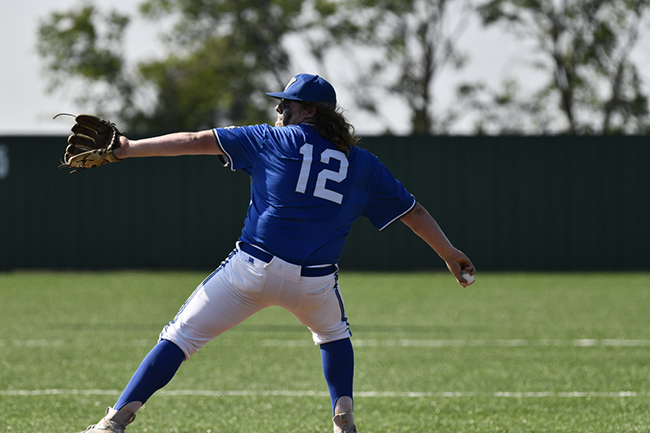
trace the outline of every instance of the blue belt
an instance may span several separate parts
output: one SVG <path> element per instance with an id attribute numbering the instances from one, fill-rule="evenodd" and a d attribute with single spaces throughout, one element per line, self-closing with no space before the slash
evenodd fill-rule
<path id="1" fill-rule="evenodd" d="M 327 266 L 315 267 L 311 267 L 301 266 L 301 276 L 310 277 L 316 277 L 329 275 L 335 273 L 338 268 L 335 264 L 325 265 Z M 274 256 L 273 255 L 254 246 L 248 243 L 240 242 L 239 246 L 242 251 L 266 263 L 270 263 Z"/>

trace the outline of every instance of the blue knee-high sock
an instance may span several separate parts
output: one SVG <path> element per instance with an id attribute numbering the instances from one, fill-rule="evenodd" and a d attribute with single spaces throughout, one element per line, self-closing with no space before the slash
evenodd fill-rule
<path id="1" fill-rule="evenodd" d="M 345 396 L 353 397 L 354 352 L 350 339 L 344 339 L 320 345 L 323 371 L 329 390 L 333 413 L 336 402 L 340 397 Z"/>
<path id="2" fill-rule="evenodd" d="M 171 342 L 166 340 L 161 340 L 149 353 L 144 359 L 116 403 L 114 409 L 119 410 L 125 405 L 130 402 L 138 401 L 144 404 L 155 392 L 165 386 L 172 378 L 178 370 L 184 359 L 185 355 L 178 346 Z"/>

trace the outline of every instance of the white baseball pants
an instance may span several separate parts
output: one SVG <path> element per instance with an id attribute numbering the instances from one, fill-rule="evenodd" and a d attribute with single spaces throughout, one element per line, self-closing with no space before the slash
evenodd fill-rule
<path id="1" fill-rule="evenodd" d="M 181 348 L 187 359 L 210 341 L 243 321 L 255 313 L 269 306 L 279 306 L 287 310 L 311 331 L 314 343 L 318 345 L 350 337 L 349 325 L 345 313 L 343 300 L 339 290 L 337 273 L 315 277 L 301 277 L 301 267 L 274 257 L 267 263 L 241 250 L 238 243 L 236 248 L 220 266 L 199 285 L 174 318 L 162 331 L 160 338 L 171 341 Z"/>

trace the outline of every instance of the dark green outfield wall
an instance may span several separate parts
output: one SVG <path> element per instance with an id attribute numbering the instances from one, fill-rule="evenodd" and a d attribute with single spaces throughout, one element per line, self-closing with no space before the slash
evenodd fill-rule
<path id="1" fill-rule="evenodd" d="M 479 270 L 650 270 L 650 221 L 650 139 L 646 137 L 390 137 L 364 138 L 362 145 L 376 154 L 434 216 L 454 243 L 471 257 Z M 56 168 L 66 141 L 64 137 L 0 137 L 0 270 L 33 268 L 88 269 L 140 268 L 213 269 L 232 248 L 240 232 L 249 198 L 247 175 L 224 170 L 215 157 L 189 157 L 131 160 L 71 175 Z M 444 263 L 399 221 L 380 233 L 365 220 L 356 222 L 341 264 L 344 269 L 367 270 L 400 270 L 443 269 Z"/>

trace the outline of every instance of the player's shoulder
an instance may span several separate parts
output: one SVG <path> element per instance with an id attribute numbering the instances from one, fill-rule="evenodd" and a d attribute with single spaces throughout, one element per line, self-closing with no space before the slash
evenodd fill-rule
<path id="1" fill-rule="evenodd" d="M 374 165 L 381 164 L 380 160 L 376 155 L 366 148 L 362 147 L 357 144 L 351 147 L 349 153 L 349 159 L 357 159 L 361 162 Z"/>
<path id="2" fill-rule="evenodd" d="M 273 127 L 269 126 L 269 133 L 278 137 L 306 137 L 307 133 L 304 128 L 300 125 L 290 125 L 286 126 L 275 126 Z"/>
<path id="3" fill-rule="evenodd" d="M 269 134 L 269 130 L 271 127 L 267 124 L 254 124 L 256 125 L 232 126 L 215 128 L 214 130 L 219 137 L 225 136 L 242 137 L 251 137 L 259 139 Z"/>

